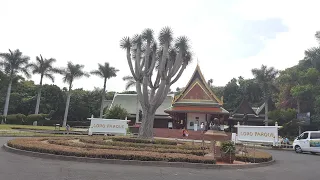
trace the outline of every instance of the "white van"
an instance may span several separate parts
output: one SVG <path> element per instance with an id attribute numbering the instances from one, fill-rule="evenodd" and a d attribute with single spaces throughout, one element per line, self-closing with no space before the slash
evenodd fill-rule
<path id="1" fill-rule="evenodd" d="M 299 153 L 306 152 L 311 152 L 312 154 L 319 153 L 320 153 L 320 131 L 306 131 L 296 138 L 293 143 L 293 147 L 295 151 L 295 152 Z"/>

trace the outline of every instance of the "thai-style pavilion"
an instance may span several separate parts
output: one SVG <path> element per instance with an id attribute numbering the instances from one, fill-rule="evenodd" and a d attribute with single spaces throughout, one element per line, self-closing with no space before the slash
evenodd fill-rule
<path id="1" fill-rule="evenodd" d="M 231 114 L 229 118 L 229 123 L 227 123 L 231 126 L 235 125 L 238 121 L 240 124 L 249 125 L 264 125 L 264 118 L 265 116 L 264 109 L 265 104 L 262 104 L 259 108 L 255 108 L 251 107 L 247 99 L 245 98 L 243 98 L 243 99 L 239 105 Z"/>
<path id="2" fill-rule="evenodd" d="M 191 78 L 188 83 L 179 95 L 174 99 L 170 108 L 163 110 L 167 113 L 173 118 L 173 128 L 176 129 L 186 128 L 187 129 L 194 129 L 195 123 L 199 127 L 201 123 L 208 125 L 215 120 L 219 120 L 220 124 L 223 124 L 227 122 L 229 116 L 229 112 L 222 107 L 223 103 L 223 96 L 220 100 L 214 93 L 209 86 L 205 80 L 199 66 L 198 64 Z"/>

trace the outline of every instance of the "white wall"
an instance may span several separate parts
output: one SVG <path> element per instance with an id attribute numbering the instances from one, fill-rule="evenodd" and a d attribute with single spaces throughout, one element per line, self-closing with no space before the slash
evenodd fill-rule
<path id="1" fill-rule="evenodd" d="M 197 119 L 195 118 L 198 117 L 199 117 L 198 122 L 199 120 L 198 129 L 200 128 L 200 124 L 203 122 L 204 124 L 206 121 L 206 114 L 194 113 L 187 113 L 187 129 L 192 129 L 193 131 L 194 126 L 190 126 L 190 122 L 193 122 L 195 124 Z"/>

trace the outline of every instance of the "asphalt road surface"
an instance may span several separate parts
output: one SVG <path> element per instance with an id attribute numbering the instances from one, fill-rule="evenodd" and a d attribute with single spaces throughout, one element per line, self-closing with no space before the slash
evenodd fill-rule
<path id="1" fill-rule="evenodd" d="M 143 167 L 127 165 L 113 165 L 94 163 L 87 163 L 66 161 L 52 160 L 31 157 L 5 152 L 1 147 L 0 152 L 0 180 L 210 180 L 284 180 L 315 180 L 320 178 L 320 156 L 308 154 L 297 154 L 292 151 L 269 151 L 278 162 L 270 166 L 247 169 L 219 170 L 201 170 L 181 168 L 151 167 Z M 10 138 L 4 138 L 0 137 L 0 145 L 4 144 Z"/>

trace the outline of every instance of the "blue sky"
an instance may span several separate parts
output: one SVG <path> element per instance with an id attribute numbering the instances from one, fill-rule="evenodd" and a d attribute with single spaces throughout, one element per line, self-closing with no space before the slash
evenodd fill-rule
<path id="1" fill-rule="evenodd" d="M 252 77 L 250 69 L 259 67 L 263 64 L 274 67 L 281 70 L 293 65 L 303 58 L 304 50 L 317 45 L 314 36 L 315 31 L 320 30 L 317 13 L 320 3 L 316 0 L 295 1 L 283 0 L 279 1 L 273 0 L 177 0 L 173 1 L 165 0 L 157 1 L 137 0 L 133 1 L 127 0 L 110 1 L 96 0 L 70 0 L 66 1 L 60 0 L 27 0 L 0 0 L 0 20 L 2 24 L 0 30 L 0 52 L 6 52 L 10 49 L 19 49 L 34 61 L 36 56 L 41 53 L 45 58 L 57 58 L 56 65 L 60 67 L 66 66 L 68 60 L 85 65 L 85 70 L 90 71 L 97 68 L 97 63 L 109 62 L 113 66 L 120 70 L 117 77 L 109 80 L 107 84 L 107 90 L 123 91 L 125 86 L 122 77 L 130 74 L 126 60 L 125 52 L 119 48 L 119 42 L 122 37 L 129 36 L 139 33 L 145 28 L 152 28 L 157 35 L 162 27 L 169 26 L 173 29 L 175 36 L 185 35 L 189 37 L 194 55 L 194 61 L 186 70 L 182 77 L 171 89 L 184 86 L 192 75 L 198 59 L 199 64 L 206 79 L 213 78 L 213 85 L 224 85 L 234 77 L 242 76 L 246 78 Z M 103 81 L 97 77 L 92 76 L 75 81 L 74 88 L 91 89 L 102 86 Z M 62 83 L 61 76 L 57 75 L 55 83 L 61 87 L 67 86 Z M 32 79 L 39 83 L 39 77 L 35 75 Z M 50 83 L 49 79 L 44 82 Z"/>

